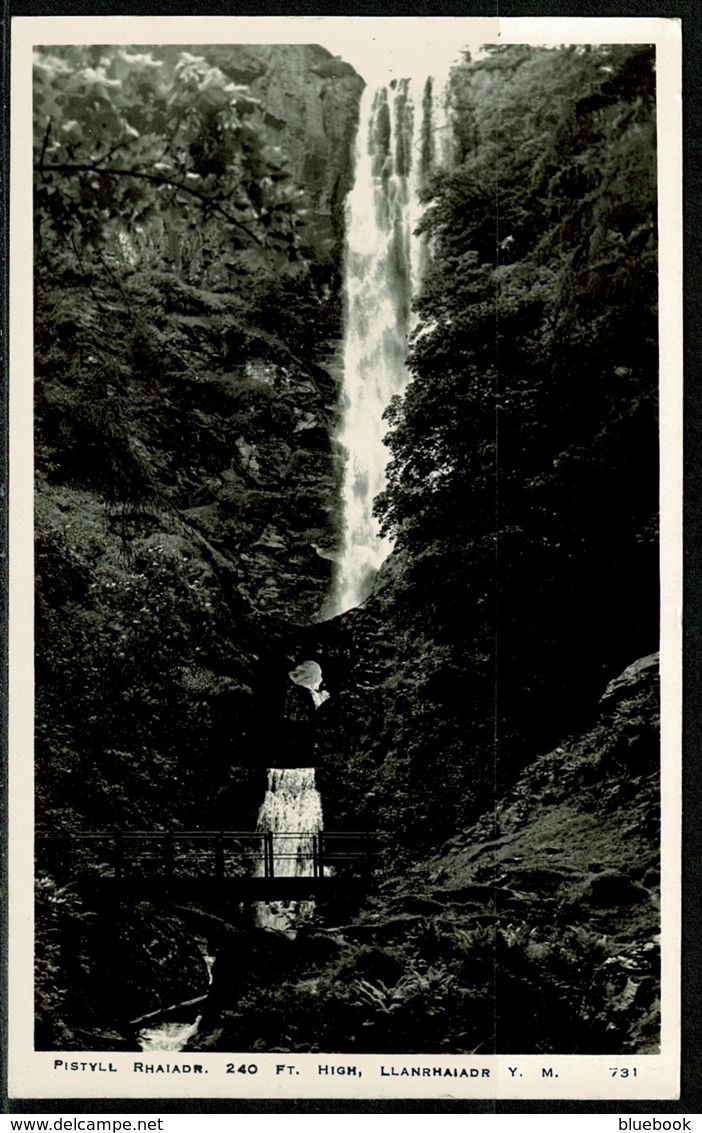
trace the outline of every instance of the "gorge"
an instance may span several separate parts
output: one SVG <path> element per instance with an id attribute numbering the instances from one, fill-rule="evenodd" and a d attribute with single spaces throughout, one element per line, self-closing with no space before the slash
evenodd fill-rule
<path id="1" fill-rule="evenodd" d="M 42 870 L 37 895 L 37 1049 L 120 1049 L 134 1043 L 133 1020 L 204 994 L 184 1023 L 197 1050 L 499 1051 L 646 1052 L 658 1044 L 658 796 L 657 361 L 655 190 L 655 85 L 649 49 L 624 44 L 578 52 L 509 46 L 460 60 L 449 83 L 397 81 L 376 92 L 319 46 L 220 46 L 209 48 L 44 48 L 37 61 L 36 324 L 37 825 L 59 832 L 232 830 L 301 833 L 325 829 L 377 831 L 379 849 L 372 892 L 320 905 L 289 934 L 260 910 L 258 923 L 235 902 L 135 899 L 114 909 Z M 80 124 L 96 99 L 122 163 L 111 166 Z M 215 958 L 209 986 L 197 938 Z M 127 138 L 161 138 L 157 153 Z M 135 235 L 126 257 L 119 224 Z"/>
<path id="2" fill-rule="evenodd" d="M 341 507 L 342 542 L 331 593 L 324 605 L 336 615 L 361 604 L 370 594 L 379 568 L 391 549 L 390 541 L 382 538 L 373 513 L 374 500 L 385 487 L 384 413 L 393 397 L 402 393 L 409 377 L 406 366 L 413 300 L 418 296 L 427 252 L 424 240 L 414 234 L 421 211 L 420 193 L 440 168 L 439 159 L 451 153 L 444 86 L 431 75 L 422 82 L 402 79 L 376 89 L 367 87 L 360 104 L 353 183 L 347 198 L 342 286 L 344 299 L 341 416 L 337 442 L 344 456 Z M 305 842 L 322 827 L 321 802 L 314 785 L 315 767 L 269 770 L 268 792 L 258 819 L 259 830 L 270 831 L 289 859 L 283 869 L 292 874 L 307 867 L 294 861 L 302 858 Z M 317 692 L 321 672 L 316 664 L 315 682 L 300 674 L 301 666 L 289 676 L 309 689 L 318 708 L 326 696 Z M 256 914 L 259 925 L 290 930 L 285 913 L 261 910 Z"/>

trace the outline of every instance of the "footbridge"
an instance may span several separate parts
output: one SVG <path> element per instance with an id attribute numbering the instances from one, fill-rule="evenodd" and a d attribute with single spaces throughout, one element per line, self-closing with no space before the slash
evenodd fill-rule
<path id="1" fill-rule="evenodd" d="M 315 832 L 142 831 L 66 834 L 39 830 L 36 837 L 36 867 L 50 871 L 61 883 L 72 883 L 80 887 L 111 887 L 120 896 L 138 897 L 167 896 L 183 899 L 211 895 L 229 896 L 240 901 L 286 901 L 315 899 L 367 891 L 371 884 L 377 839 L 367 832 Z"/>

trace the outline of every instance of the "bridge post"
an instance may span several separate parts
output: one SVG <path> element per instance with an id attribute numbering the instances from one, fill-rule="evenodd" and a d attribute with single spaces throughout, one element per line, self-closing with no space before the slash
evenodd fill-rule
<path id="1" fill-rule="evenodd" d="M 274 857 L 273 833 L 269 831 L 264 833 L 264 875 L 268 878 L 273 878 L 275 874 Z"/>
<path id="2" fill-rule="evenodd" d="M 220 831 L 215 834 L 215 875 L 218 880 L 223 880 L 225 871 L 224 868 L 224 855 L 223 832 Z"/>
<path id="3" fill-rule="evenodd" d="M 316 852 L 316 876 L 320 878 L 324 878 L 324 833 L 320 830 L 315 836 Z"/>

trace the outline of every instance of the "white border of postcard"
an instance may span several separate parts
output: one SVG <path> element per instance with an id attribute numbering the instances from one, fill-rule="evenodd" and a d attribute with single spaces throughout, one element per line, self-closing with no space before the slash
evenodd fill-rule
<path id="1" fill-rule="evenodd" d="M 680 1008 L 681 591 L 682 314 L 681 21 L 667 18 L 281 17 L 80 17 L 17 17 L 12 22 L 10 342 L 10 816 L 9 1095 L 16 1098 L 355 1098 L 471 1100 L 486 1099 L 667 1099 L 679 1096 Z M 453 46 L 487 43 L 655 43 L 658 69 L 658 136 L 661 334 L 661 494 L 663 838 L 663 1008 L 661 1053 L 641 1056 L 341 1055 L 214 1054 L 33 1051 L 33 776 L 32 769 L 33 731 L 32 256 L 31 56 L 33 44 L 120 43 L 319 43 L 327 44 L 340 43 L 334 52 L 352 60 L 343 45 L 352 45 L 403 69 L 412 57 L 425 61 Z M 134 1070 L 135 1064 L 170 1067 L 160 1071 Z M 414 1067 L 431 1071 L 412 1077 Z"/>

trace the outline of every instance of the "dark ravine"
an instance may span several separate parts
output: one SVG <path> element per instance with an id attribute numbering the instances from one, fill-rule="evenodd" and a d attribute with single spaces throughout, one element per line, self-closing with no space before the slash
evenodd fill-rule
<path id="1" fill-rule="evenodd" d="M 402 870 L 381 872 L 378 891 L 354 914 L 353 907 L 320 908 L 317 924 L 301 931 L 295 941 L 256 929 L 232 909 L 188 908 L 167 915 L 155 908 L 134 909 L 143 925 L 141 940 L 126 908 L 112 927 L 101 917 L 84 942 L 94 964 L 88 998 L 97 1015 L 112 1019 L 112 1029 L 66 1031 L 66 1049 L 80 1049 L 97 1036 L 112 1049 L 137 1049 L 134 1030 L 123 1014 L 170 1005 L 179 991 L 183 1001 L 202 994 L 207 999 L 167 1013 L 166 1019 L 183 1023 L 201 1015 L 200 1029 L 185 1049 L 317 1050 L 441 1053 L 448 1034 L 455 1049 L 531 1053 L 559 1050 L 568 1035 L 578 1053 L 656 1050 L 657 1042 L 658 923 L 660 890 L 655 843 L 659 788 L 656 745 L 657 669 L 649 663 L 603 704 L 590 730 L 533 763 L 495 810 L 452 837 L 439 852 Z M 497 954 L 506 1013 L 492 1018 L 493 1007 L 481 991 L 482 970 Z M 194 931 L 208 938 L 208 950 L 216 954 L 209 994 L 198 949 L 187 962 L 183 950 Z M 470 1003 L 469 1030 L 453 1035 L 456 995 Z M 429 995 L 436 1030 L 416 1032 L 413 1021 Z M 386 1011 L 396 1002 L 399 1029 L 386 1030 Z M 111 932 L 120 934 L 122 963 L 116 970 Z M 113 1002 L 96 992 L 110 986 L 119 993 Z M 180 986 L 174 980 L 174 962 L 183 968 Z M 618 818 L 626 806 L 626 825 Z"/>
<path id="2" fill-rule="evenodd" d="M 649 665 L 628 681 L 615 700 L 606 698 L 590 730 L 533 762 L 496 809 L 450 839 L 439 853 L 408 868 L 404 877 L 388 877 L 354 922 L 325 930 L 337 953 L 326 965 L 318 960 L 299 976 L 295 1004 L 316 988 L 317 999 L 307 1033 L 301 1023 L 294 1042 L 320 1043 L 320 1049 L 341 1049 L 346 1025 L 353 1035 L 364 1003 L 374 1005 L 373 1028 L 350 1043 L 351 1049 L 439 1051 L 445 1047 L 451 995 L 470 996 L 469 1031 L 455 1037 L 458 1049 L 532 1052 L 561 1050 L 566 1043 L 577 1052 L 655 1050 L 658 1042 L 659 915 L 660 889 L 657 846 L 659 791 L 657 748 L 657 669 Z M 433 1035 L 412 1033 L 413 997 L 432 996 L 441 1021 Z M 484 999 L 479 972 L 498 957 L 499 1005 L 493 1028 L 493 1001 Z M 384 1032 L 384 1015 L 392 1002 L 407 1019 L 407 1033 Z M 340 971 L 354 988 L 355 999 L 340 992 Z M 331 1019 L 320 1040 L 315 1029 Z M 626 824 L 618 818 L 626 807 Z"/>
<path id="3" fill-rule="evenodd" d="M 220 899 L 177 907 L 145 902 L 110 909 L 49 874 L 38 879 L 37 1048 L 136 1050 L 135 1021 L 147 1016 L 200 1025 L 189 1044 L 199 1050 L 647 1053 L 658 1044 L 659 762 L 655 529 L 655 397 L 646 194 L 648 69 L 643 55 L 611 49 L 609 87 L 586 59 L 565 59 L 561 78 L 539 54 L 517 58 L 505 89 L 511 111 L 546 78 L 560 92 L 577 84 L 602 111 L 583 131 L 555 122 L 548 158 L 588 182 L 572 192 L 535 167 L 529 186 L 509 167 L 504 206 L 512 237 L 493 264 L 494 234 L 477 187 L 491 168 L 490 60 L 461 70 L 454 91 L 458 168 L 427 211 L 436 255 L 417 311 L 426 331 L 414 344 L 412 388 L 390 417 L 392 472 L 380 508 L 397 542 L 362 605 L 320 622 L 341 543 L 339 512 L 343 459 L 335 440 L 341 404 L 343 202 L 352 178 L 352 147 L 363 80 L 317 46 L 207 47 L 207 57 L 256 99 L 256 137 L 280 151 L 292 184 L 304 193 L 298 260 L 254 261 L 240 245 L 195 268 L 183 254 L 116 271 L 45 236 L 37 258 L 37 805 L 41 823 L 54 829 L 254 829 L 268 766 L 316 767 L 327 828 L 379 831 L 380 850 L 373 889 L 364 901 L 328 903 L 293 940 L 254 927 L 252 914 Z M 481 313 L 497 283 L 504 289 L 503 388 L 493 391 L 491 346 Z M 318 709 L 287 674 L 306 660 L 320 664 L 329 698 Z M 499 525 L 484 500 L 495 500 L 493 395 L 499 402 L 505 458 Z M 577 291 L 603 246 L 612 257 L 601 293 Z M 576 202 L 591 191 L 601 228 L 619 235 L 598 245 Z M 613 203 L 620 170 L 632 167 L 630 213 Z M 198 938 L 216 958 L 209 986 Z M 588 268 L 569 276 L 564 266 L 579 255 Z"/>
<path id="4" fill-rule="evenodd" d="M 457 1050 L 533 1053 L 556 1052 L 568 1041 L 576 1053 L 652 1051 L 657 1050 L 660 882 L 655 839 L 659 790 L 656 743 L 658 689 L 656 660 L 648 657 L 625 671 L 617 687 L 609 686 L 590 730 L 534 762 L 495 810 L 451 838 L 439 852 L 394 876 L 392 871 L 356 914 L 348 907 L 319 909 L 319 922 L 290 942 L 275 934 L 263 942 L 259 932 L 210 920 L 210 937 L 218 953 L 208 1000 L 195 1008 L 202 1019 L 191 1049 L 314 1050 L 357 1052 L 442 1052 L 451 1026 L 459 1027 L 450 1004 L 458 997 L 471 1004 L 467 1017 L 459 1016 L 462 1031 L 451 1036 Z M 501 1009 L 495 1014 L 481 987 L 483 972 L 497 957 Z M 435 1028 L 413 1033 L 414 1021 L 430 996 Z M 626 826 L 616 820 L 623 804 L 628 809 Z M 400 1026 L 386 1029 L 391 1008 Z M 185 1020 L 194 1010 L 176 1013 Z"/>

